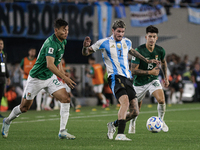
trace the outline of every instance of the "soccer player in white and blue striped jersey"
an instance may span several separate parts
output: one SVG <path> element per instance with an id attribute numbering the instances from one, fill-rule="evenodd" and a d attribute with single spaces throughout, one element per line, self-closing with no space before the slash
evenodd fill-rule
<path id="1" fill-rule="evenodd" d="M 112 36 L 99 40 L 94 44 L 90 46 L 91 41 L 89 37 L 86 37 L 83 43 L 82 55 L 87 56 L 98 50 L 100 50 L 102 53 L 103 60 L 108 72 L 108 81 L 113 93 L 120 103 L 121 105 L 118 114 L 118 118 L 116 121 L 108 123 L 108 129 L 107 138 L 112 139 L 115 132 L 115 127 L 118 127 L 118 133 L 115 140 L 124 140 L 129 141 L 132 139 L 127 138 L 124 133 L 126 122 L 135 117 L 139 114 L 138 103 L 135 91 L 133 88 L 131 79 L 132 77 L 130 69 L 129 71 L 128 57 L 128 53 L 136 57 L 147 63 L 159 63 L 155 60 L 148 60 L 145 58 L 132 48 L 132 42 L 127 38 L 123 37 L 125 32 L 125 24 L 122 20 L 118 20 L 113 23 L 112 28 Z M 127 114 L 128 109 L 129 109 L 129 113 Z"/>

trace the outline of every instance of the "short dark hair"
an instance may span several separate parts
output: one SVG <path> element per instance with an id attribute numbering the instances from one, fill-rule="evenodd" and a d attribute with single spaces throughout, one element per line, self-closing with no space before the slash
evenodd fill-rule
<path id="1" fill-rule="evenodd" d="M 58 29 L 62 26 L 66 26 L 64 27 L 68 26 L 68 23 L 64 20 L 60 18 L 58 20 L 57 18 L 54 22 L 54 28 L 58 28 Z"/>
<path id="2" fill-rule="evenodd" d="M 35 49 L 37 48 L 31 47 L 30 47 L 28 51 L 32 50 L 33 49 L 37 50 Z"/>
<path id="3" fill-rule="evenodd" d="M 146 30 L 146 35 L 148 32 L 153 33 L 157 33 L 158 35 L 158 28 L 157 28 L 154 26 L 151 25 L 147 27 Z"/>
<path id="4" fill-rule="evenodd" d="M 124 22 L 125 21 L 119 20 L 117 20 L 113 23 L 112 28 L 112 29 L 116 30 L 118 28 L 126 28 L 126 26 Z"/>
<path id="5" fill-rule="evenodd" d="M 95 57 L 91 56 L 87 59 L 95 61 Z"/>

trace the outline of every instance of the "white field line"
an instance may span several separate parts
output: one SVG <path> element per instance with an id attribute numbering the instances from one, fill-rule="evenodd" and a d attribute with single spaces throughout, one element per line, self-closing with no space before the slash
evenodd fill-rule
<path id="1" fill-rule="evenodd" d="M 84 118 L 89 118 L 96 117 L 94 118 L 98 117 L 111 116 L 115 116 L 118 114 L 114 113 L 116 114 L 107 114 L 101 115 L 103 114 L 99 115 L 95 115 L 83 116 L 74 116 L 76 117 L 71 116 L 70 119 L 71 121 L 71 119 Z M 36 120 L 24 121 L 15 121 L 11 123 L 19 123 L 32 122 L 36 122 L 51 121 L 58 120 L 61 118 L 59 117 L 57 118 L 41 119 Z M 200 110 L 200 107 L 196 107 L 198 108 L 185 108 L 175 109 L 171 109 L 167 110 L 167 112 L 180 111 L 185 111 L 196 110 Z M 155 113 L 158 111 L 156 110 L 154 111 L 148 111 L 140 112 L 140 114 Z M 0 124 L 2 124 L 1 122 Z"/>

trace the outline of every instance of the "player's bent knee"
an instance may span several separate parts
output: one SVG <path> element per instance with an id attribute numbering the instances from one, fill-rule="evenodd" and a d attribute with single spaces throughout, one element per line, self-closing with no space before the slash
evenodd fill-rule
<path id="1" fill-rule="evenodd" d="M 159 99 L 157 100 L 159 104 L 164 104 L 165 103 L 165 99 Z"/>
<path id="2" fill-rule="evenodd" d="M 71 100 L 69 96 L 67 95 L 63 95 L 60 100 L 61 103 L 70 103 L 70 99 Z"/>
<path id="3" fill-rule="evenodd" d="M 20 105 L 20 109 L 22 113 L 24 113 L 28 111 L 30 107 L 24 106 L 21 107 Z"/>

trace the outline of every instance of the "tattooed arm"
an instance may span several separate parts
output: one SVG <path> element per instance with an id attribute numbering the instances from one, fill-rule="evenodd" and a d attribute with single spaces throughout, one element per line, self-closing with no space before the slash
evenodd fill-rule
<path id="1" fill-rule="evenodd" d="M 156 67 L 151 70 L 143 70 L 139 69 L 139 64 L 131 63 L 131 70 L 132 74 L 139 75 L 153 75 L 157 76 L 159 73 L 159 69 L 160 68 Z"/>
<path id="2" fill-rule="evenodd" d="M 93 47 L 83 47 L 82 50 L 82 54 L 83 56 L 87 56 L 93 53 L 94 52 L 92 48 Z"/>
<path id="3" fill-rule="evenodd" d="M 86 36 L 88 37 L 85 37 L 83 44 L 82 53 L 82 55 L 87 56 L 93 53 L 95 51 L 91 48 L 93 47 L 89 47 L 91 43 L 91 41 L 90 37 Z"/>
<path id="4" fill-rule="evenodd" d="M 161 66 L 164 77 L 164 86 L 167 87 L 169 86 L 169 82 L 167 76 L 167 64 L 165 59 L 164 58 L 161 62 Z"/>
<path id="5" fill-rule="evenodd" d="M 138 58 L 147 63 L 158 63 L 160 62 L 154 59 L 150 60 L 149 60 L 142 56 L 139 52 L 132 48 L 129 50 L 129 54 Z"/>
<path id="6" fill-rule="evenodd" d="M 147 63 L 149 63 L 149 60 L 148 60 L 139 53 L 139 52 L 132 48 L 133 49 L 129 50 L 129 54 L 138 58 Z"/>

